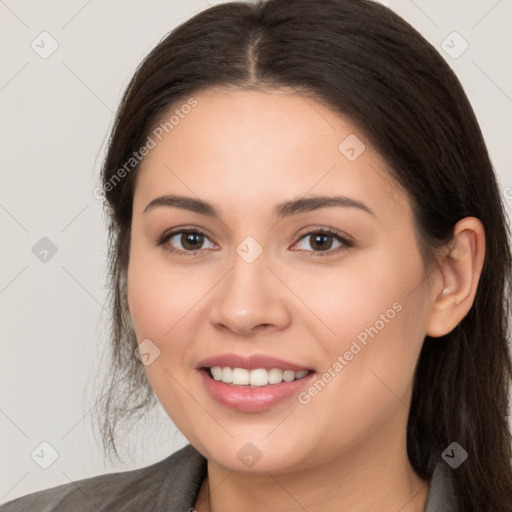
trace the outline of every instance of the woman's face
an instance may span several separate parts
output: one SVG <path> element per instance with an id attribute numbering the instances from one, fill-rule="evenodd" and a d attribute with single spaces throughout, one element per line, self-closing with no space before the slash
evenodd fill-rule
<path id="1" fill-rule="evenodd" d="M 135 190 L 128 276 L 128 305 L 151 385 L 168 415 L 187 438 L 207 458 L 235 471 L 288 471 L 311 467 L 338 458 L 365 453 L 369 458 L 405 450 L 405 433 L 415 367 L 426 332 L 431 300 L 416 239 L 410 203 L 386 171 L 383 161 L 351 124 L 314 100 L 281 91 L 264 92 L 219 89 L 195 95 L 194 107 L 178 109 L 173 124 L 153 132 L 150 150 L 142 165 Z M 226 380 L 236 374 L 234 385 L 211 378 L 204 367 L 217 366 L 213 373 Z M 310 370 L 306 376 L 291 382 L 293 368 Z M 154 199 L 172 195 L 190 199 L 178 202 Z M 210 203 L 217 216 L 204 207 L 196 209 L 200 202 Z M 255 385 L 242 385 L 247 377 Z M 172 233 L 160 246 L 157 241 Z"/>

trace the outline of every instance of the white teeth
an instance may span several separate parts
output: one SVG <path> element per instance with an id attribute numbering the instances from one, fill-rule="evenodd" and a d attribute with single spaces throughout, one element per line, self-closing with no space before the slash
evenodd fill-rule
<path id="1" fill-rule="evenodd" d="M 295 371 L 287 370 L 286 369 L 283 373 L 283 380 L 286 382 L 290 382 L 294 380 L 295 378 Z"/>
<path id="2" fill-rule="evenodd" d="M 210 368 L 213 378 L 218 381 L 222 380 L 223 370 L 221 367 L 217 366 Z"/>
<path id="3" fill-rule="evenodd" d="M 271 384 L 277 384 L 281 382 L 283 374 L 283 370 L 276 368 L 272 368 L 268 373 L 268 383 Z"/>
<path id="4" fill-rule="evenodd" d="M 268 372 L 264 369 L 254 369 L 250 371 L 249 377 L 249 381 L 250 385 L 255 386 L 264 386 L 268 384 L 268 380 L 269 376 Z"/>
<path id="5" fill-rule="evenodd" d="M 246 369 L 238 368 L 234 368 L 232 372 L 232 381 L 233 385 L 248 385 L 249 383 L 249 371 Z"/>
<path id="6" fill-rule="evenodd" d="M 300 379 L 309 374 L 308 370 L 297 371 L 289 370 L 284 370 L 277 368 L 273 368 L 268 371 L 264 368 L 260 368 L 249 370 L 241 368 L 236 368 L 215 366 L 210 368 L 214 380 L 221 381 L 229 384 L 238 385 L 265 386 L 271 384 L 278 384 L 284 381 L 289 382 Z"/>
<path id="7" fill-rule="evenodd" d="M 224 382 L 232 382 L 232 370 L 230 367 L 226 367 L 221 369 L 221 380 Z"/>

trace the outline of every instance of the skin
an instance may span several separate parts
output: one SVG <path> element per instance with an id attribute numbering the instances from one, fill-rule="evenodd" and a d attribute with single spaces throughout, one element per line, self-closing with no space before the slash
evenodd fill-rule
<path id="1" fill-rule="evenodd" d="M 455 225 L 455 251 L 452 259 L 439 252 L 440 271 L 427 276 L 420 254 L 408 195 L 392 180 L 382 159 L 350 122 L 312 99 L 284 90 L 212 89 L 193 96 L 199 104 L 167 134 L 145 158 L 135 188 L 128 277 L 128 305 L 139 343 L 148 337 L 161 353 L 145 370 L 161 405 L 186 438 L 208 459 L 208 473 L 194 507 L 200 512 L 315 511 L 331 510 L 409 512 L 424 511 L 430 482 L 417 477 L 406 454 L 406 426 L 416 363 L 425 335 L 440 336 L 452 330 L 469 311 L 475 295 L 485 250 L 483 225 L 470 216 Z M 232 411 L 216 402 L 205 388 L 195 368 L 199 360 L 221 353 L 268 354 L 314 369 L 320 377 L 367 327 L 373 326 L 397 302 L 402 308 L 308 404 L 301 404 L 294 396 L 260 413 Z M 353 207 L 326 207 L 279 220 L 271 214 L 274 205 L 283 201 L 321 195 L 342 195 L 365 203 L 375 215 Z M 142 212 L 153 198 L 172 193 L 213 202 L 222 214 L 220 220 L 168 205 Z M 160 246 L 154 241 L 170 228 L 197 228 L 207 236 L 195 244 L 201 250 L 193 256 L 168 252 L 165 246 L 187 251 L 179 235 Z M 336 253 L 323 257 L 313 234 L 327 227 L 354 241 L 352 247 L 345 247 L 334 238 L 326 239 Z M 365 151 L 352 162 L 337 147 L 349 134 L 356 134 L 366 145 Z M 247 236 L 253 237 L 264 251 L 253 263 L 247 263 L 235 250 Z M 236 453 L 250 441 L 262 456 L 252 468 L 245 467 Z"/>

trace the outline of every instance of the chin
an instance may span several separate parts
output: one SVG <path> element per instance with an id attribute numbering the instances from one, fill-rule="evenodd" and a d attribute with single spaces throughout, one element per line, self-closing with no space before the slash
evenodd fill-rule
<path id="1" fill-rule="evenodd" d="M 202 452 L 208 460 L 229 470 L 241 473 L 262 474 L 269 473 L 284 473 L 304 468 L 300 462 L 311 459 L 305 454 L 301 455 L 297 450 L 299 442 L 284 448 L 277 439 L 274 443 L 268 439 L 259 441 L 253 437 L 251 441 L 250 437 L 244 438 L 230 439 L 225 446 L 217 443 L 209 449 Z"/>

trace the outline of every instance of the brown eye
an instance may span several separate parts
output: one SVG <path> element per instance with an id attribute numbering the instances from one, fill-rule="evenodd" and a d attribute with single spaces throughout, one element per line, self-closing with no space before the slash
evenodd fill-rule
<path id="1" fill-rule="evenodd" d="M 159 241 L 159 245 L 164 245 L 166 249 L 171 252 L 182 253 L 187 253 L 194 254 L 198 251 L 205 249 L 204 245 L 205 241 L 210 239 L 204 234 L 195 230 L 182 230 L 176 231 L 167 234 Z"/>
<path id="2" fill-rule="evenodd" d="M 311 247 L 316 250 L 327 250 L 331 248 L 333 244 L 333 238 L 331 235 L 319 234 L 309 235 L 311 237 L 310 242 Z"/>
<path id="3" fill-rule="evenodd" d="M 204 235 L 197 233 L 185 232 L 180 235 L 179 240 L 185 250 L 194 250 L 201 249 L 204 241 Z"/>
<path id="4" fill-rule="evenodd" d="M 310 252 L 312 256 L 316 255 L 320 256 L 327 255 L 342 251 L 352 246 L 352 242 L 335 232 L 323 229 L 323 230 L 312 231 L 302 236 L 297 244 L 298 250 Z"/>

